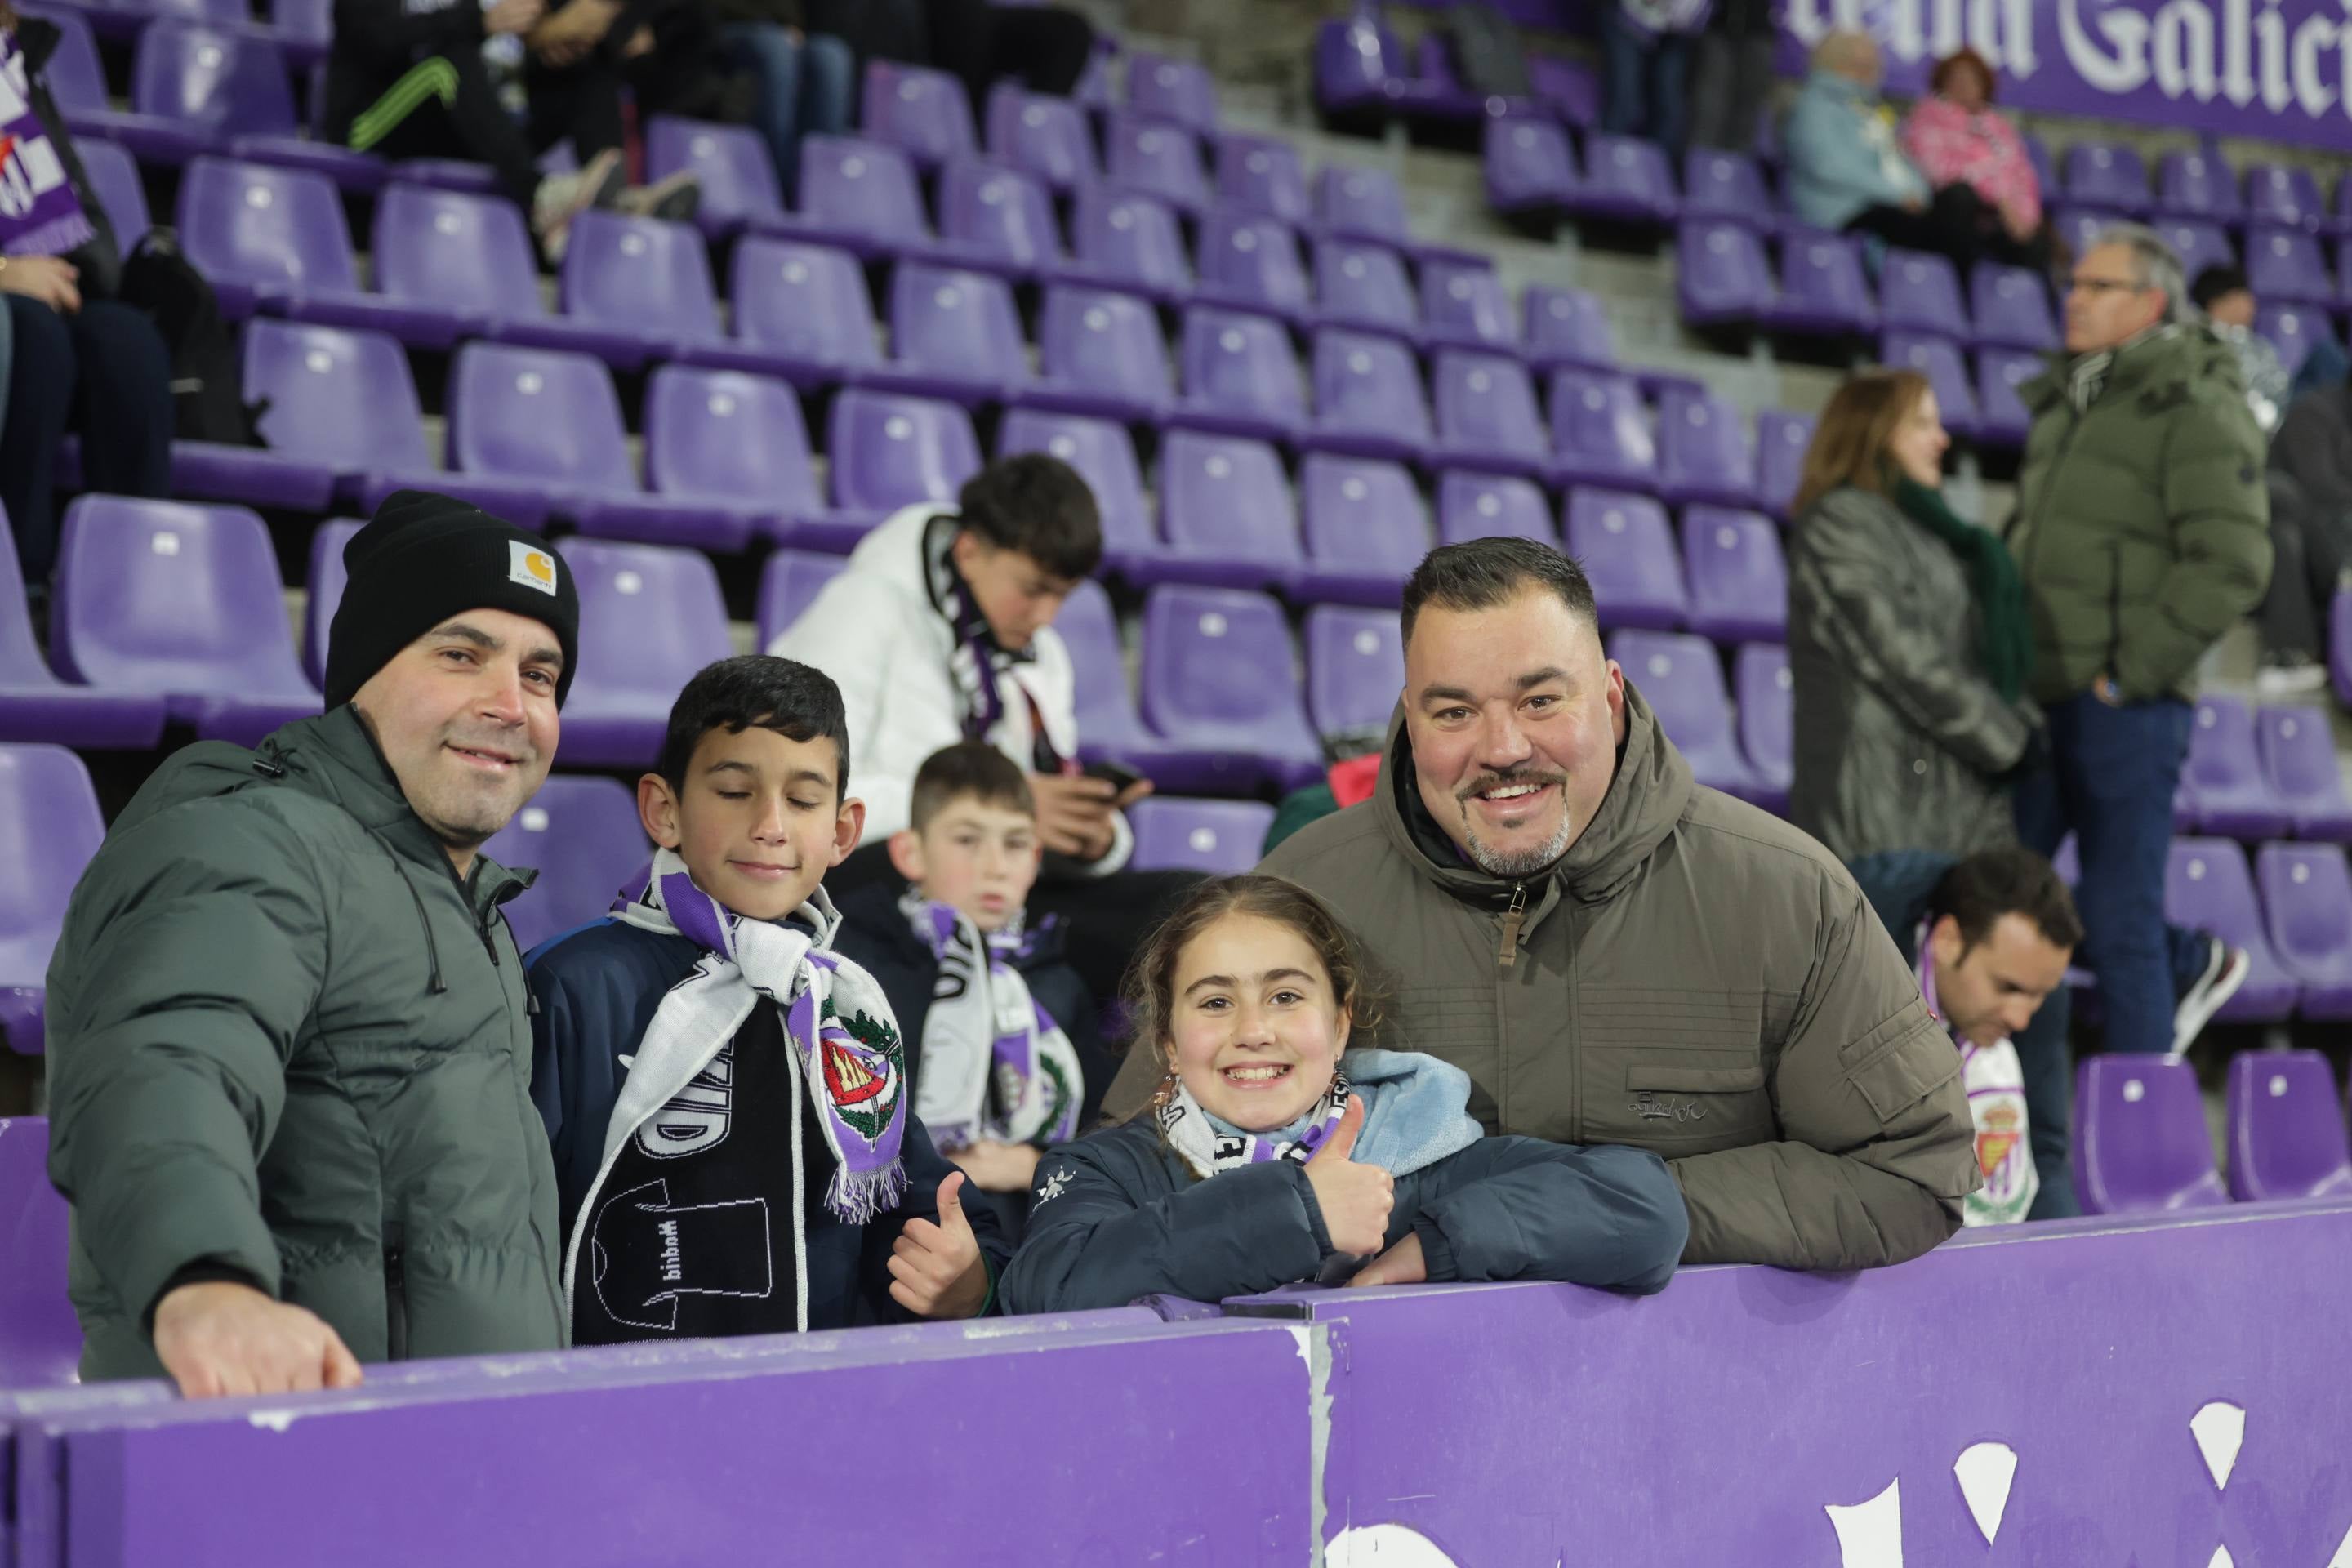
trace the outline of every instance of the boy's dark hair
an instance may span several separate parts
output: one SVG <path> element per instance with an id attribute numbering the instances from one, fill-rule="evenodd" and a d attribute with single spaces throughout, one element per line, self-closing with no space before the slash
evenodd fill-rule
<path id="1" fill-rule="evenodd" d="M 2198 274 L 2189 290 L 2191 301 L 2200 311 L 2209 310 L 2213 302 L 2232 293 L 2250 290 L 2250 281 L 2242 269 L 2233 265 L 2223 264 L 2206 267 Z"/>
<path id="2" fill-rule="evenodd" d="M 957 743 L 932 753 L 919 768 L 912 788 L 909 822 L 913 830 L 920 834 L 940 813 L 958 801 L 974 797 L 986 805 L 1020 812 L 1034 819 L 1034 797 L 1024 772 L 1013 762 L 987 743 L 974 741 Z"/>
<path id="3" fill-rule="evenodd" d="M 1103 547 L 1100 518 L 1096 500 L 1083 478 L 1069 465 L 1049 455 L 1032 453 L 1005 458 L 982 469 L 963 485 L 959 499 L 960 524 L 992 546 L 1027 555 L 1052 576 L 1075 581 L 1090 575 L 1100 563 Z"/>
<path id="4" fill-rule="evenodd" d="M 850 757 L 845 709 L 838 688 L 830 677 L 812 666 L 767 654 L 727 658 L 707 666 L 688 682 L 672 707 L 656 771 L 676 791 L 681 791 L 696 746 L 714 728 L 737 735 L 752 726 L 771 730 L 797 743 L 830 738 L 838 758 L 837 801 L 846 797 Z"/>
<path id="5" fill-rule="evenodd" d="M 1930 921 L 1948 914 L 1957 921 L 1966 952 L 1986 940 L 2001 916 L 2014 912 L 2026 918 L 2051 945 L 2070 950 L 2079 945 L 2085 934 L 2070 893 L 2050 861 L 2022 847 L 2011 846 L 1979 852 L 1957 861 L 1946 872 L 1930 894 L 1928 905 Z"/>
<path id="6" fill-rule="evenodd" d="M 1598 629 L 1597 607 L 1592 587 L 1577 562 L 1550 546 L 1524 538 L 1497 536 L 1476 539 L 1433 549 L 1414 570 L 1403 587 L 1401 628 L 1402 639 L 1409 643 L 1418 614 L 1425 607 L 1461 611 L 1496 608 L 1532 588 L 1553 592 L 1574 614 Z"/>

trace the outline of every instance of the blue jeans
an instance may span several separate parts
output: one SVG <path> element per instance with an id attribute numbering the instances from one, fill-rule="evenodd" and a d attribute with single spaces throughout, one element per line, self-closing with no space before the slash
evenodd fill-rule
<path id="1" fill-rule="evenodd" d="M 2168 1052 L 2172 1047 L 2176 997 L 2206 963 L 2204 938 L 2166 926 L 2163 894 L 2172 831 L 2172 804 L 2190 733 L 2191 708 L 2179 700 L 2166 699 L 2109 706 L 2085 691 L 2048 709 L 2053 766 L 2016 785 L 2014 805 L 2020 839 L 2047 857 L 2072 829 L 2082 866 L 2075 900 L 2086 931 L 2080 961 L 2099 978 L 2107 1048 L 2117 1051 Z"/>
<path id="2" fill-rule="evenodd" d="M 754 123 L 767 142 L 787 203 L 795 200 L 799 143 L 803 133 L 839 134 L 850 124 L 855 60 L 849 46 L 838 37 L 806 33 L 798 43 L 784 27 L 765 22 L 728 25 L 721 32 L 734 59 L 756 77 L 760 87 Z"/>
<path id="3" fill-rule="evenodd" d="M 1684 35 L 1648 35 L 1635 29 L 1612 6 L 1602 24 L 1603 71 L 1602 130 L 1614 134 L 1646 137 L 1662 144 L 1677 165 L 1687 140 L 1690 116 L 1688 80 L 1694 40 Z"/>

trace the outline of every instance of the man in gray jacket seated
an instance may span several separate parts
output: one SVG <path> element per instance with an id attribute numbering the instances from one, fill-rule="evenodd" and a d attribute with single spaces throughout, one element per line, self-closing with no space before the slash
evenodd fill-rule
<path id="1" fill-rule="evenodd" d="M 1916 983 L 1845 869 L 1813 840 L 1765 813 L 1698 784 L 1638 691 L 1602 650 L 1591 586 L 1572 561 L 1544 544 L 1493 537 L 1435 550 L 1405 584 L 1406 689 L 1373 798 L 1299 831 L 1262 864 L 1328 900 L 1394 978 L 1399 1006 L 1371 1044 L 1431 1053 L 1466 1069 L 1474 1083 L 1470 1110 L 1489 1132 L 1650 1149 L 1668 1160 L 1690 1213 L 1685 1263 L 1756 1262 L 1817 1270 L 1896 1264 L 1931 1249 L 1959 1226 L 1962 1199 L 1979 1184 L 1958 1056 L 1923 1004 Z M 1150 1091 L 1154 1064 L 1138 1052 L 1112 1088 L 1106 1112 L 1126 1115 Z"/>

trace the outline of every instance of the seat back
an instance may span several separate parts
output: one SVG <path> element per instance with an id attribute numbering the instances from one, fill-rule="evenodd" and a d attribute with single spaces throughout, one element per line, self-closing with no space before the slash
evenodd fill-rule
<path id="1" fill-rule="evenodd" d="M 1785 789 L 1793 775 L 1793 684 L 1785 645 L 1751 643 L 1742 646 L 1736 656 L 1734 673 L 1740 744 L 1749 763 L 1767 782 Z"/>
<path id="2" fill-rule="evenodd" d="M 1403 686 L 1403 653 L 1398 616 L 1391 611 L 1318 605 L 1307 613 L 1305 633 L 1308 712 L 1320 736 L 1379 742 L 1400 700 Z"/>
<path id="3" fill-rule="evenodd" d="M 1192 275 L 1174 214 L 1165 203 L 1151 196 L 1107 185 L 1081 186 L 1073 208 L 1072 242 L 1074 254 L 1095 274 L 1110 283 L 1138 286 L 1151 291 L 1189 291 Z"/>
<path id="4" fill-rule="evenodd" d="M 979 448 L 968 412 L 951 403 L 853 387 L 837 395 L 831 409 L 827 444 L 830 480 L 836 507 L 884 514 L 918 502 L 951 503 L 964 483 L 981 466 Z"/>
<path id="5" fill-rule="evenodd" d="M 1528 371 L 1515 356 L 1463 349 L 1446 349 L 1437 353 L 1433 376 L 1436 421 L 1441 438 L 1449 444 L 1466 445 L 1540 464 L 1547 457 L 1546 438 Z"/>
<path id="6" fill-rule="evenodd" d="M 646 174 L 649 184 L 687 173 L 696 176 L 698 188 L 698 212 L 702 217 L 726 222 L 772 217 L 782 212 L 783 205 L 778 173 L 767 146 L 757 132 L 749 128 L 656 115 L 648 120 L 646 133 Z"/>
<path id="7" fill-rule="evenodd" d="M 1309 209 L 1306 180 L 1296 147 L 1285 139 L 1229 135 L 1218 142 L 1216 198 L 1221 207 L 1268 216 L 1291 226 L 1306 222 Z"/>
<path id="8" fill-rule="evenodd" d="M 1025 91 L 1016 81 L 1004 80 L 992 89 L 988 109 L 988 149 L 994 159 L 1035 175 L 1058 191 L 1089 184 L 1099 177 L 1093 140 L 1082 110 L 1069 100 Z"/>
<path id="9" fill-rule="evenodd" d="M 2185 275 L 2192 281 L 2207 268 L 2216 266 L 2231 267 L 2237 263 L 2236 250 L 2225 227 L 2211 220 L 2171 218 L 2158 220 L 2152 226 L 2181 262 Z"/>
<path id="10" fill-rule="evenodd" d="M 243 327 L 243 396 L 268 405 L 259 424 L 270 449 L 346 471 L 376 468 L 415 471 L 430 465 L 419 403 L 405 353 L 398 342 L 383 332 L 312 326 L 255 317 Z"/>
<path id="11" fill-rule="evenodd" d="M 1516 321 L 1508 292 L 1490 263 L 1433 257 L 1423 259 L 1421 269 L 1422 315 L 1425 329 L 1434 337 L 1456 342 L 1509 345 L 1515 341 Z"/>
<path id="12" fill-rule="evenodd" d="M 1549 397 L 1552 448 L 1563 466 L 1589 482 L 1616 481 L 1646 486 L 1656 478 L 1657 446 L 1636 384 L 1623 374 L 1564 368 L 1552 376 Z"/>
<path id="13" fill-rule="evenodd" d="M 1074 676 L 1074 709 L 1077 729 L 1088 746 L 1116 751 L 1149 743 L 1129 682 L 1118 628 L 1108 595 L 1102 584 L 1090 579 L 1076 584 L 1054 623 L 1069 656 Z"/>
<path id="14" fill-rule="evenodd" d="M 1151 590 L 1144 613 L 1141 711 L 1151 729 L 1172 740 L 1229 741 L 1238 730 L 1255 745 L 1281 738 L 1291 755 L 1312 751 L 1309 727 L 1302 706 L 1289 634 L 1281 607 L 1271 596 L 1255 592 L 1169 585 Z"/>
<path id="15" fill-rule="evenodd" d="M 44 70 L 44 80 L 58 110 L 69 114 L 78 110 L 104 110 L 111 107 L 95 37 L 86 18 L 70 5 L 17 7 L 22 15 L 35 16 L 57 27 L 60 36 Z M 77 137 L 76 144 L 87 165 L 91 142 Z"/>
<path id="16" fill-rule="evenodd" d="M 648 489 L 659 494 L 757 505 L 788 517 L 810 518 L 822 510 L 800 398 L 790 385 L 775 378 L 671 363 L 658 366 L 648 378 L 645 397 L 645 466 Z"/>
<path id="17" fill-rule="evenodd" d="M 977 141 L 971 101 L 961 79 L 949 72 L 878 59 L 868 60 L 864 79 L 861 130 L 870 139 L 899 147 L 923 163 L 933 164 L 977 151 Z"/>
<path id="18" fill-rule="evenodd" d="M 631 460 L 618 399 L 610 371 L 603 363 L 584 353 L 519 347 L 477 341 L 460 345 L 450 371 L 448 444 L 451 467 L 465 471 L 610 492 L 635 492 L 639 487 Z"/>
<path id="19" fill-rule="evenodd" d="M 1349 324 L 1411 332 L 1419 319 L 1417 300 L 1401 257 L 1391 247 L 1375 242 L 1326 237 L 1316 246 L 1314 288 L 1322 318 Z"/>
<path id="20" fill-rule="evenodd" d="M 2265 301 L 2258 306 L 2254 330 L 2273 343 L 2288 375 L 2293 376 L 2313 348 L 2321 342 L 2336 343 L 2336 334 L 2326 311 L 2307 305 Z"/>
<path id="21" fill-rule="evenodd" d="M 2042 275 L 2031 268 L 2009 267 L 1979 259 L 1972 270 L 1970 283 L 1976 334 L 1979 340 L 2024 349 L 2042 350 L 2056 348 L 2059 339 L 2047 285 Z"/>
<path id="22" fill-rule="evenodd" d="M 721 335 L 707 247 L 699 233 L 688 225 L 604 211 L 589 211 L 572 219 L 558 289 L 565 315 L 580 321 L 653 334 L 666 341 L 685 343 L 711 341 Z"/>
<path id="23" fill-rule="evenodd" d="M 139 170 L 131 153 L 118 144 L 96 138 L 79 140 L 76 146 L 90 185 L 121 247 L 128 250 L 150 229 L 152 221 Z"/>
<path id="24" fill-rule="evenodd" d="M 1168 433 L 1160 453 L 1160 490 L 1163 528 L 1170 546 L 1189 555 L 1288 564 L 1300 559 L 1298 523 L 1290 491 L 1276 450 L 1260 441 L 1177 428 Z"/>
<path id="25" fill-rule="evenodd" d="M 1860 242 L 1849 236 L 1806 233 L 1801 238 L 1792 237 L 1784 247 L 1780 289 L 1786 305 L 1843 318 L 1871 319 L 1874 309 L 1863 265 Z"/>
<path id="26" fill-rule="evenodd" d="M 912 165 L 901 150 L 878 142 L 841 136 L 811 135 L 802 141 L 798 188 L 801 214 L 831 228 L 878 241 L 909 243 L 929 239 L 929 230 Z"/>
<path id="27" fill-rule="evenodd" d="M 284 58 L 274 41 L 248 28 L 232 25 L 218 26 L 166 16 L 146 25 L 133 51 L 131 105 L 137 112 L 209 130 L 217 134 L 293 135 L 299 127 Z"/>
<path id="28" fill-rule="evenodd" d="M 1776 212 L 1758 162 L 1744 154 L 1705 149 L 1692 149 L 1685 154 L 1684 210 L 1690 215 L 1726 217 L 1754 225 L 1770 222 Z"/>
<path id="29" fill-rule="evenodd" d="M 1431 433 L 1431 418 L 1413 352 L 1400 341 L 1382 335 L 1328 328 L 1316 335 L 1313 355 L 1315 402 L 1319 427 L 1423 442 Z"/>
<path id="30" fill-rule="evenodd" d="M 1744 320 L 1755 317 L 1772 302 L 1778 293 L 1761 239 L 1747 226 L 1727 219 L 1708 217 L 1685 221 L 1679 227 L 1676 249 L 1678 265 L 1677 293 L 1685 315 L 1706 320 Z M 1807 247 L 1792 245 L 1789 268 L 1793 282 L 1810 276 L 1796 258 L 1811 253 Z"/>
<path id="31" fill-rule="evenodd" d="M 2296 228 L 2314 228 L 2323 220 L 2326 211 L 2314 174 L 2306 168 L 2265 163 L 2250 164 L 2245 173 L 2245 212 L 2250 224 L 2275 224 Z"/>
<path id="32" fill-rule="evenodd" d="M 890 310 L 892 345 L 897 364 L 908 370 L 982 380 L 1027 380 L 1028 363 L 1009 286 L 1003 279 L 987 274 L 902 260 L 894 271 Z"/>
<path id="33" fill-rule="evenodd" d="M 1882 339 L 1882 356 L 1885 363 L 1916 371 L 1927 378 L 1937 397 L 1943 424 L 1948 430 L 1964 437 L 1973 435 L 1980 419 L 1973 387 L 1958 345 L 1942 337 L 1890 331 Z"/>
<path id="34" fill-rule="evenodd" d="M 1061 261 L 1064 251 L 1049 194 L 1042 180 L 1020 169 L 964 155 L 950 160 L 940 177 L 941 231 L 948 239 L 988 258 L 1027 269 Z"/>
<path id="35" fill-rule="evenodd" d="M 7 868 L 0 876 L 0 988 L 42 986 L 70 895 L 104 837 L 105 826 L 90 777 L 81 759 L 64 746 L 0 742 L 0 865 Z"/>
<path id="36" fill-rule="evenodd" d="M 1815 423 L 1811 416 L 1781 410 L 1767 410 L 1758 414 L 1755 429 L 1758 463 L 1758 503 L 1777 517 L 1785 517 L 1801 482 L 1803 464 L 1812 438 Z"/>
<path id="37" fill-rule="evenodd" d="M 1197 252 L 1200 285 L 1221 297 L 1252 308 L 1285 312 L 1304 309 L 1308 298 L 1307 282 L 1295 232 L 1279 218 L 1221 207 L 1210 211 L 1203 222 Z"/>
<path id="38" fill-rule="evenodd" d="M 1138 52 L 1129 58 L 1126 79 L 1126 104 L 1134 114 L 1168 121 L 1203 133 L 1214 132 L 1217 122 L 1217 94 L 1213 80 L 1202 64 Z"/>
<path id="39" fill-rule="evenodd" d="M 1115 291 L 1056 284 L 1045 290 L 1039 326 L 1040 364 L 1045 381 L 1063 385 L 1161 405 L 1172 396 L 1172 374 L 1156 312 L 1141 299 Z"/>
<path id="40" fill-rule="evenodd" d="M 2265 844 L 2256 853 L 2256 869 L 2267 934 L 2274 952 L 2294 973 L 2308 982 L 2352 983 L 2352 872 L 2347 872 L 2344 851 L 2335 845 Z"/>
<path id="41" fill-rule="evenodd" d="M 2103 206 L 2135 215 L 2145 212 L 2149 205 L 2149 178 L 2145 160 L 2136 149 L 2099 142 L 2084 142 L 2069 147 L 2063 158 L 2063 170 L 2065 192 L 2070 200 Z"/>
<path id="42" fill-rule="evenodd" d="M 332 621 L 348 581 L 343 552 L 351 538 L 364 525 L 359 519 L 329 519 L 313 531 L 309 554 L 303 656 L 303 671 L 314 684 L 323 687 L 325 665 Z"/>
<path id="43" fill-rule="evenodd" d="M 537 868 L 540 875 L 530 889 L 500 907 L 520 949 L 527 952 L 549 939 L 604 916 L 653 851 L 641 826 L 634 792 L 614 779 L 602 777 L 551 775 L 504 828 L 483 845 L 482 853 L 498 865 Z"/>
<path id="44" fill-rule="evenodd" d="M 876 319 L 863 270 L 852 256 L 835 247 L 749 236 L 737 243 L 730 268 L 735 336 L 742 342 L 796 360 L 852 369 L 877 364 L 880 358 Z"/>
<path id="45" fill-rule="evenodd" d="M 1880 306 L 1882 325 L 1889 329 L 1906 329 L 1964 339 L 1969 332 L 1967 312 L 1961 301 L 1958 276 L 1949 259 L 1940 255 L 1890 247 L 1885 256 L 1880 273 Z"/>
<path id="46" fill-rule="evenodd" d="M 2249 229 L 2246 247 L 2246 272 L 2249 284 L 2258 297 L 2329 304 L 2336 297 L 2335 284 L 2315 236 L 2300 229 L 2259 226 Z"/>
<path id="47" fill-rule="evenodd" d="M 1106 177 L 1111 184 L 1140 192 L 1186 209 L 1198 209 L 1207 204 L 1209 191 L 1194 134 L 1181 126 L 1115 111 L 1108 119 L 1104 136 Z"/>
<path id="48" fill-rule="evenodd" d="M 1512 116 L 1487 120 L 1484 133 L 1482 160 L 1486 189 L 1495 205 L 1506 208 L 1559 201 L 1576 190 L 1582 183 L 1566 128 L 1549 117 Z"/>
<path id="49" fill-rule="evenodd" d="M 1150 516 L 1133 439 L 1124 426 L 1107 418 L 1016 407 L 1006 411 L 996 434 L 998 458 L 1026 452 L 1045 452 L 1070 465 L 1085 480 L 1095 500 L 1106 549 L 1112 552 L 1150 552 L 1159 543 Z"/>
<path id="50" fill-rule="evenodd" d="M 1720 763 L 1729 759 L 1738 772 L 1742 765 L 1732 734 L 1729 704 L 1717 656 L 1707 640 L 1687 633 L 1629 629 L 1614 632 L 1608 639 L 1608 651 L 1639 689 L 1665 732 L 1702 777 L 1716 776 Z"/>
<path id="51" fill-rule="evenodd" d="M 1199 405 L 1291 420 L 1305 415 L 1306 398 L 1297 361 L 1282 324 L 1267 317 L 1198 305 L 1186 314 L 1182 343 L 1183 375 L 1188 400 Z"/>
<path id="52" fill-rule="evenodd" d="M 2263 770 L 2273 794 L 2301 816 L 2326 812 L 2342 816 L 2347 809 L 2346 794 L 2326 712 L 2315 707 L 2266 707 L 2256 716 Z"/>
<path id="53" fill-rule="evenodd" d="M 585 712 L 614 706 L 663 714 L 698 670 L 733 652 L 724 602 L 711 558 L 697 550 L 573 537 L 557 547 L 573 573 L 580 605 L 579 661 L 569 700 Z"/>
<path id="54" fill-rule="evenodd" d="M 1234 875 L 1251 870 L 1257 863 L 1265 833 L 1272 824 L 1274 808 L 1263 803 L 1153 796 L 1129 807 L 1127 814 L 1135 839 L 1130 865 L 1137 870 L 1192 870 L 1213 876 Z"/>
<path id="55" fill-rule="evenodd" d="M 845 557 L 782 548 L 772 552 L 762 569 L 756 616 L 758 645 L 765 650 L 800 618 L 828 584 L 846 568 Z"/>
<path id="56" fill-rule="evenodd" d="M 2254 737 L 2252 713 L 2241 699 L 2210 692 L 2200 698 L 2195 710 L 2188 754 L 2182 770 L 2183 781 L 2194 790 L 2221 792 L 2263 791 L 2264 784 Z"/>
<path id="57" fill-rule="evenodd" d="M 1410 472 L 1397 462 L 1318 453 L 1307 457 L 1299 470 L 1300 512 L 1307 557 L 1318 565 L 1348 572 L 1391 576 L 1401 595 L 1402 584 L 1431 549 L 1430 527 L 1422 498 Z"/>
<path id="58" fill-rule="evenodd" d="M 2352 1147 L 2348 1147 L 2342 1102 L 2330 1063 L 2321 1051 L 2306 1050 L 2242 1052 L 2231 1059 L 2228 1082 L 2229 1181 L 2231 1194 L 2241 1201 L 2296 1200 L 2352 1191 Z"/>
<path id="59" fill-rule="evenodd" d="M 1532 285 L 1523 291 L 1523 346 L 1531 355 L 1565 360 L 1594 368 L 1610 368 L 1617 364 L 1612 330 L 1606 309 L 1595 294 L 1580 289 Z"/>
<path id="60" fill-rule="evenodd" d="M 1441 543 L 1453 544 L 1477 538 L 1496 536 L 1520 537 L 1557 546 L 1559 537 L 1544 493 L 1531 479 L 1450 468 L 1441 475 L 1438 487 L 1438 531 Z"/>
<path id="61" fill-rule="evenodd" d="M 1389 171 L 1329 165 L 1319 169 L 1314 183 L 1314 221 L 1325 233 L 1403 245 L 1411 238 L 1401 187 Z"/>
<path id="62" fill-rule="evenodd" d="M 187 259 L 211 280 L 256 287 L 278 287 L 301 293 L 347 293 L 355 289 L 355 269 L 340 199 L 331 182 L 321 174 L 199 156 L 184 172 L 177 205 L 178 228 Z M 172 23 L 150 25 L 149 36 Z"/>
<path id="63" fill-rule="evenodd" d="M 481 315 L 494 321 L 536 320 L 545 314 L 531 242 L 519 208 L 503 197 L 447 191 L 421 185 L 393 184 L 377 196 L 372 241 L 377 290 L 386 298 L 409 304 Z"/>
<path id="64" fill-rule="evenodd" d="M 1565 550 L 1583 566 L 1591 584 L 1602 626 L 1624 626 L 1668 628 L 1681 626 L 1688 616 L 1687 595 L 1672 531 L 1664 507 L 1651 498 L 1580 486 L 1570 493 L 1566 512 Z"/>
<path id="65" fill-rule="evenodd" d="M 68 1294 L 69 1209 L 47 1175 L 48 1136 L 46 1117 L 0 1118 L 0 1388 L 62 1387 L 77 1382 L 82 1333 Z"/>
<path id="66" fill-rule="evenodd" d="M 2232 840 L 2212 837 L 2179 837 L 2173 839 L 2168 854 L 2165 901 L 2168 920 L 2177 924 L 2194 926 L 2233 944 L 2260 948 L 2264 958 L 2269 958 L 2269 948 L 2243 847 Z"/>
<path id="67" fill-rule="evenodd" d="M 2236 220 L 2243 209 L 2232 174 L 2223 158 L 2200 151 L 2173 152 L 2163 154 L 2158 163 L 2158 210 L 2163 214 L 2221 222 Z"/>
<path id="68" fill-rule="evenodd" d="M 2162 1211 L 2228 1203 L 2228 1194 L 2217 1171 L 2194 1070 L 2184 1061 L 2144 1054 L 2120 1053 L 2092 1058 L 2079 1064 L 2074 1120 L 2076 1184 L 2084 1209 L 2091 1215 Z"/>
<path id="69" fill-rule="evenodd" d="M 1683 560 L 1690 593 L 1694 628 L 1706 631 L 1736 622 L 1754 633 L 1784 633 L 1787 595 L 1786 567 L 1778 531 L 1769 520 L 1757 511 L 1695 504 L 1685 510 L 1682 521 Z"/>

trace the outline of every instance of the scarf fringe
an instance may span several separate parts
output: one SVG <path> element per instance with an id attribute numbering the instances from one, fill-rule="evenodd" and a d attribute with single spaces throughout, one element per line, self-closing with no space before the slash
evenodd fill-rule
<path id="1" fill-rule="evenodd" d="M 849 1225 L 865 1226 L 898 1207 L 908 1192 L 908 1179 L 902 1161 L 896 1161 L 878 1171 L 853 1172 L 845 1164 L 837 1165 L 826 1190 L 825 1202 L 827 1208 Z"/>
<path id="2" fill-rule="evenodd" d="M 7 248 L 10 257 L 51 257 L 66 255 L 89 242 L 95 236 L 95 230 L 83 214 L 77 208 L 61 214 L 30 229 L 10 237 Z"/>

